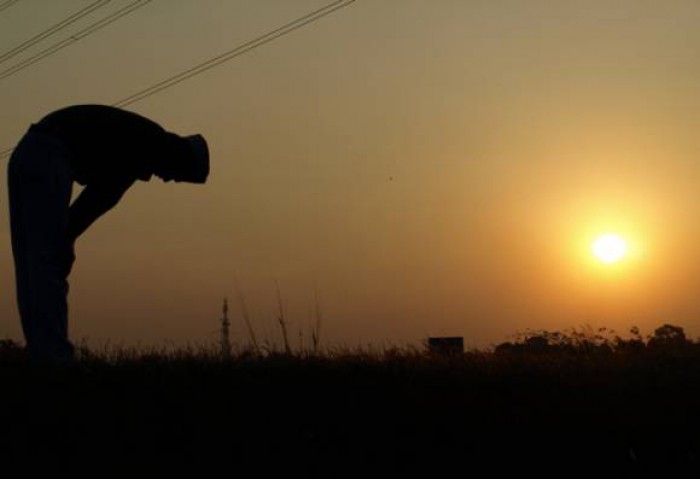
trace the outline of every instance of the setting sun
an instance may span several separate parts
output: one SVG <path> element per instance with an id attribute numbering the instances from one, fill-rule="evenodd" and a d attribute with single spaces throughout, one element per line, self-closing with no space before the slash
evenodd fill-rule
<path id="1" fill-rule="evenodd" d="M 604 263 L 611 264 L 623 259 L 627 253 L 628 249 L 627 243 L 623 238 L 616 234 L 610 233 L 606 233 L 597 237 L 592 244 L 592 251 L 595 257 Z"/>

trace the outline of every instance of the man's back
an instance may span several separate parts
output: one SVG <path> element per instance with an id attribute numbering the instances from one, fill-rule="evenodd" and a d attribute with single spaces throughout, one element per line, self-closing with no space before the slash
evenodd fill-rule
<path id="1" fill-rule="evenodd" d="M 77 105 L 58 110 L 46 116 L 38 123 L 38 127 L 51 132 L 60 139 L 73 154 L 71 161 L 75 180 L 83 185 L 125 176 L 146 181 L 150 179 L 159 162 L 167 161 L 178 162 L 189 153 L 187 142 L 180 136 L 168 132 L 155 122 L 135 113 L 103 105 Z"/>

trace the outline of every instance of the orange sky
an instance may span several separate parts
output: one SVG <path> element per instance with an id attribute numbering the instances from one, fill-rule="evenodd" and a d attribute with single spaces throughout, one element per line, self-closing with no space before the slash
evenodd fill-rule
<path id="1" fill-rule="evenodd" d="M 215 341 L 223 296 L 230 296 L 234 342 L 247 342 L 236 298 L 236 276 L 260 337 L 277 342 L 275 280 L 280 284 L 295 342 L 300 328 L 307 336 L 315 287 L 319 293 L 326 344 L 414 344 L 430 335 L 461 335 L 469 347 L 486 347 L 526 328 L 560 330 L 585 324 L 610 327 L 623 333 L 636 324 L 647 334 L 666 321 L 683 326 L 692 335 L 700 334 L 700 196 L 698 59 L 700 4 L 693 1 L 620 1 L 616 2 L 357 0 L 353 5 L 284 38 L 129 107 L 179 134 L 204 133 L 212 151 L 212 173 L 206 187 L 140 182 L 78 242 L 78 258 L 71 282 L 71 336 L 94 345 Z M 112 103 L 323 5 L 324 1 L 153 1 L 142 9 L 25 70 L 0 81 L 0 148 L 12 147 L 29 124 L 51 110 L 74 103 Z M 69 0 L 49 3 L 22 1 L 0 13 L 0 50 L 5 51 L 91 3 Z M 0 213 L 0 337 L 21 338 L 15 300 L 6 206 Z M 630 240 L 634 254 L 607 268 L 591 260 L 589 246 L 596 234 L 615 230 Z M 129 2 L 117 0 L 27 53 L 35 52 Z"/>

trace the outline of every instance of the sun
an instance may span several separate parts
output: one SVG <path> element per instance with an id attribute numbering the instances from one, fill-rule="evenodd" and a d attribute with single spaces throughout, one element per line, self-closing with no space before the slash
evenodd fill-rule
<path id="1" fill-rule="evenodd" d="M 591 247 L 594 255 L 597 259 L 607 264 L 612 264 L 618 262 L 626 256 L 628 251 L 628 247 L 626 241 L 619 235 L 612 233 L 605 233 L 597 237 L 593 242 Z"/>

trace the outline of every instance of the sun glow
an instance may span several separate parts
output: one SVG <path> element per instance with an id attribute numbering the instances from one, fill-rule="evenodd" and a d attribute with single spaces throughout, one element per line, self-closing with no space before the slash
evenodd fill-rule
<path id="1" fill-rule="evenodd" d="M 626 241 L 619 235 L 612 233 L 606 233 L 597 237 L 593 242 L 591 248 L 594 256 L 599 260 L 607 264 L 612 264 L 618 262 L 626 256 L 628 251 L 628 246 Z"/>

